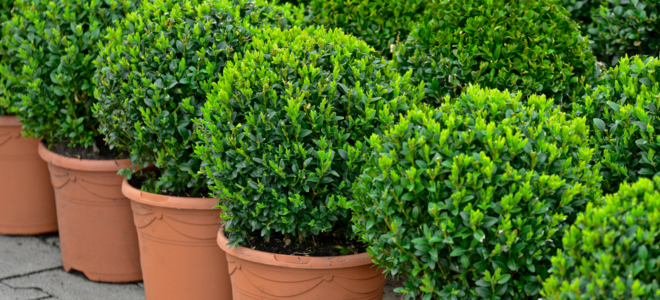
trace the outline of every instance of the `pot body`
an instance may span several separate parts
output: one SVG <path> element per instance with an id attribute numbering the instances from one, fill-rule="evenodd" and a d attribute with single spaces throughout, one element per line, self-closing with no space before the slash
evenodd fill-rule
<path id="1" fill-rule="evenodd" d="M 163 196 L 140 191 L 124 180 L 122 190 L 131 201 L 135 226 L 137 227 L 146 298 L 155 300 L 208 299 L 229 300 L 232 296 L 231 284 L 227 270 L 227 262 L 224 252 L 218 248 L 215 241 L 220 221 L 220 211 L 213 208 L 218 200 L 210 198 L 190 198 Z"/>
<path id="2" fill-rule="evenodd" d="M 0 234 L 11 235 L 33 235 L 57 231 L 58 227 L 54 196 L 47 165 L 39 156 L 37 151 L 39 143 L 39 139 L 27 138 L 23 137 L 21 133 L 22 125 L 16 116 L 0 116 Z"/>
<path id="3" fill-rule="evenodd" d="M 217 235 L 218 246 L 225 251 L 228 263 L 228 270 L 231 278 L 234 300 L 289 299 L 305 300 L 310 299 L 321 300 L 325 299 L 330 300 L 340 299 L 347 300 L 367 299 L 372 300 L 382 300 L 385 283 L 385 277 L 381 270 L 374 265 L 367 253 L 334 257 L 312 257 L 275 254 L 254 250 L 247 247 L 231 247 L 227 246 L 228 241 L 221 229 Z"/>
<path id="4" fill-rule="evenodd" d="M 130 166 L 130 160 L 84 160 L 65 157 L 48 150 L 43 144 L 39 144 L 39 154 L 48 164 L 55 193 L 60 234 L 60 242 L 63 265 L 66 271 L 73 269 L 83 272 L 91 281 L 114 282 L 129 282 L 142 280 L 137 233 L 133 223 L 130 201 L 121 193 L 121 185 L 123 177 L 116 174 L 119 170 Z"/>

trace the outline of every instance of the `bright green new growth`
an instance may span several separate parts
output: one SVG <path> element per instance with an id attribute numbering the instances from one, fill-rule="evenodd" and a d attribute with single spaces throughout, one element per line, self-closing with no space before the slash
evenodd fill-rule
<path id="1" fill-rule="evenodd" d="M 457 97 L 468 84 L 478 84 L 485 87 L 522 92 L 524 97 L 534 94 L 544 94 L 560 103 L 571 101 L 572 97 L 581 94 L 585 83 L 590 81 L 595 67 L 595 60 L 590 50 L 588 41 L 581 36 L 576 23 L 570 19 L 565 9 L 553 0 L 481 0 L 447 1 L 432 1 L 425 10 L 429 13 L 413 31 L 407 41 L 397 47 L 397 63 L 402 71 L 414 70 L 413 79 L 426 81 L 428 97 L 439 102 L 446 95 Z"/>
<path id="2" fill-rule="evenodd" d="M 311 27 L 306 29 L 294 28 L 290 30 L 267 29 L 260 32 L 243 59 L 239 58 L 228 64 L 206 103 L 198 132 L 204 142 L 195 151 L 204 161 L 202 169 L 209 179 L 209 187 L 220 202 L 229 238 L 236 245 L 245 245 L 255 231 L 264 237 L 280 232 L 297 244 L 319 234 L 352 235 L 349 225 L 352 183 L 359 175 L 367 153 L 364 138 L 393 123 L 396 115 L 419 103 L 424 94 L 422 88 L 411 85 L 409 76 L 401 76 L 391 64 L 378 58 L 367 44 L 337 29 L 327 31 L 322 28 Z"/>
<path id="3" fill-rule="evenodd" d="M 70 147 L 79 146 L 87 147 L 95 146 L 98 122 L 92 117 L 91 107 L 95 101 L 93 93 L 94 84 L 91 80 L 96 69 L 93 63 L 99 51 L 97 44 L 107 28 L 135 7 L 130 0 L 89 1 L 75 0 L 56 0 L 50 1 L 28 0 L 18 0 L 15 4 L 15 13 L 11 21 L 6 23 L 4 44 L 11 59 L 7 69 L 3 70 L 3 76 L 10 76 L 9 79 L 3 77 L 4 82 L 10 81 L 16 94 L 20 95 L 20 101 L 14 102 L 23 125 L 24 133 L 30 137 L 42 138 L 47 144 L 67 142 Z"/>
<path id="4" fill-rule="evenodd" d="M 582 23 L 582 31 L 590 38 L 594 52 L 598 59 L 608 64 L 612 64 L 625 55 L 658 55 L 660 51 L 660 1 L 654 0 L 612 1 L 588 0 L 563 0 L 564 5 L 572 12 L 574 18 Z"/>
<path id="5" fill-rule="evenodd" d="M 310 0 L 308 6 L 312 14 L 311 22 L 331 28 L 339 28 L 363 40 L 376 49 L 382 56 L 392 56 L 392 46 L 401 41 L 405 41 L 410 31 L 421 16 L 428 0 L 403 0 L 397 1 L 383 0 Z"/>
<path id="6" fill-rule="evenodd" d="M 600 150 L 595 153 L 596 160 L 602 163 L 603 189 L 607 192 L 615 192 L 623 181 L 634 182 L 640 177 L 649 177 L 657 175 L 660 171 L 660 138 L 655 133 L 657 129 L 660 133 L 660 119 L 658 119 L 658 108 L 660 108 L 660 60 L 652 57 L 644 59 L 638 57 L 630 58 L 624 56 L 617 67 L 607 70 L 587 95 L 574 103 L 573 110 L 574 115 L 586 118 L 593 129 L 592 144 Z"/>
<path id="7" fill-rule="evenodd" d="M 371 246 L 367 250 L 377 264 L 391 273 L 408 279 L 398 291 L 407 294 L 406 299 L 513 299 L 536 299 L 550 264 L 550 257 L 559 246 L 562 230 L 588 202 L 600 200 L 598 165 L 589 165 L 595 150 L 588 145 L 588 128 L 584 118 L 571 119 L 544 96 L 530 96 L 523 105 L 522 95 L 469 86 L 463 94 L 454 100 L 446 97 L 438 110 L 425 106 L 411 110 L 381 136 L 372 135 L 369 142 L 372 153 L 360 178 L 354 186 L 353 222 L 355 232 Z"/>
<path id="8" fill-rule="evenodd" d="M 602 205 L 588 204 L 586 212 L 579 214 L 575 223 L 567 230 L 563 240 L 563 251 L 558 250 L 557 255 L 552 258 L 552 276 L 543 283 L 544 288 L 542 294 L 548 299 L 591 299 L 595 300 L 616 299 L 660 299 L 660 194 L 659 190 L 660 178 L 656 177 L 652 180 L 644 178 L 631 185 L 624 183 L 618 193 L 606 196 Z"/>
<path id="9" fill-rule="evenodd" d="M 100 45 L 102 49 L 97 76 L 99 86 L 96 92 L 99 102 L 93 109 L 101 124 L 101 129 L 110 145 L 130 153 L 133 163 L 145 167 L 152 163 L 160 169 L 161 173 L 149 173 L 150 179 L 142 188 L 153 193 L 167 193 L 182 196 L 204 196 L 205 182 L 198 175 L 200 160 L 193 156 L 193 145 L 199 142 L 192 119 L 202 115 L 200 109 L 206 100 L 206 93 L 212 90 L 211 83 L 217 81 L 226 63 L 237 55 L 241 56 L 246 45 L 250 43 L 253 26 L 271 26 L 284 27 L 302 24 L 303 9 L 287 6 L 271 6 L 265 1 L 242 1 L 228 0 L 208 1 L 144 0 L 140 11 L 131 14 L 115 29 L 110 30 L 104 43 Z M 130 170 L 125 170 L 125 175 L 130 176 Z"/>

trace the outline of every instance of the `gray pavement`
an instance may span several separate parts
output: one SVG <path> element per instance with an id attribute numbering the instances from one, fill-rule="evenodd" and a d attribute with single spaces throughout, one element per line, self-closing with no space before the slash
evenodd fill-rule
<path id="1" fill-rule="evenodd" d="M 66 273 L 62 267 L 59 245 L 59 238 L 57 233 L 37 236 L 8 236 L 0 235 L 0 300 L 140 300 L 145 299 L 143 283 L 118 284 L 100 283 L 89 281 L 81 272 Z M 401 296 L 391 292 L 399 283 L 389 278 L 388 279 L 383 300 L 400 300 Z"/>

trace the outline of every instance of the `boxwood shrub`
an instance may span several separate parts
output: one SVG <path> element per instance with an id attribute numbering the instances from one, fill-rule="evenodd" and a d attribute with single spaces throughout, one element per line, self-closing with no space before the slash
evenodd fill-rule
<path id="1" fill-rule="evenodd" d="M 657 58 L 623 57 L 618 65 L 606 71 L 598 82 L 585 97 L 578 100 L 573 107 L 573 113 L 577 116 L 586 117 L 593 130 L 592 142 L 599 150 L 594 157 L 602 163 L 603 187 L 607 192 L 615 192 L 623 181 L 635 182 L 638 177 L 649 177 L 660 174 L 660 141 L 655 134 L 655 130 L 660 131 L 660 120 L 658 120 L 658 109 L 660 105 L 660 62 Z"/>
<path id="2" fill-rule="evenodd" d="M 571 119 L 544 96 L 532 95 L 523 103 L 521 94 L 468 86 L 464 93 L 454 99 L 445 98 L 443 104 L 435 110 L 426 105 L 410 111 L 381 135 L 371 135 L 369 145 L 372 153 L 361 176 L 354 186 L 353 218 L 355 231 L 372 246 L 367 250 L 377 264 L 392 274 L 407 279 L 397 291 L 406 294 L 406 299 L 537 299 L 543 279 L 548 277 L 550 258 L 560 245 L 562 231 L 589 202 L 600 200 L 598 165 L 589 164 L 595 151 L 588 143 L 588 127 L 584 118 Z"/>
<path id="3" fill-rule="evenodd" d="M 576 23 L 570 19 L 568 13 L 558 2 L 551 0 L 530 1 L 488 0 L 467 0 L 463 1 L 432 1 L 426 9 L 427 15 L 411 33 L 408 40 L 397 48 L 397 63 L 403 71 L 414 70 L 414 79 L 426 81 L 428 97 L 439 101 L 446 95 L 457 97 L 468 84 L 479 84 L 484 87 L 523 92 L 524 97 L 534 94 L 543 94 L 560 102 L 569 102 L 572 97 L 581 94 L 585 83 L 590 81 L 595 67 L 595 59 L 590 50 L 588 40 L 581 36 Z"/>
<path id="4" fill-rule="evenodd" d="M 423 90 L 410 84 L 410 74 L 402 77 L 390 63 L 380 60 L 366 43 L 337 29 L 309 28 L 305 29 L 295 28 L 285 31 L 275 28 L 261 31 L 244 58 L 236 58 L 228 65 L 208 96 L 198 130 L 203 142 L 195 150 L 204 161 L 202 169 L 209 179 L 209 186 L 222 209 L 229 240 L 236 245 L 244 245 L 255 234 L 270 238 L 275 233 L 281 234 L 299 245 L 321 234 L 351 235 L 349 209 L 352 202 L 351 185 L 360 173 L 366 154 L 365 136 L 377 133 L 394 122 L 395 116 L 421 101 Z"/>
<path id="5" fill-rule="evenodd" d="M 94 101 L 92 78 L 96 68 L 93 62 L 97 57 L 99 50 L 97 43 L 110 25 L 122 18 L 135 7 L 133 2 L 126 0 L 89 1 L 71 0 L 53 0 L 49 1 L 29 0 L 16 0 L 14 11 L 16 16 L 6 23 L 3 30 L 6 35 L 4 41 L 7 53 L 12 58 L 8 67 L 3 73 L 18 72 L 25 77 L 15 80 L 9 79 L 13 85 L 24 85 L 15 87 L 15 91 L 19 92 L 21 101 L 15 102 L 25 135 L 43 139 L 48 145 L 67 141 L 69 146 L 96 147 L 96 140 L 98 123 L 93 117 L 91 107 Z"/>
<path id="6" fill-rule="evenodd" d="M 250 43 L 252 26 L 282 26 L 302 25 L 303 8 L 294 9 L 289 3 L 285 6 L 271 6 L 265 1 L 240 1 L 230 0 L 208 1 L 186 0 L 157 0 L 143 2 L 141 10 L 131 14 L 115 28 L 110 30 L 101 46 L 102 50 L 98 62 L 100 71 L 95 75 L 99 85 L 96 94 L 99 101 L 94 107 L 94 111 L 101 124 L 101 129 L 110 145 L 128 152 L 134 164 L 144 167 L 153 163 L 161 172 L 150 173 L 142 188 L 149 192 L 170 194 L 182 196 L 204 196 L 205 183 L 198 175 L 200 160 L 193 157 L 193 145 L 199 142 L 192 119 L 201 116 L 201 107 L 206 100 L 206 92 L 211 91 L 211 84 L 217 80 L 227 62 L 237 56 L 242 56 L 245 46 Z M 130 170 L 126 169 L 123 174 L 130 176 Z"/>
<path id="7" fill-rule="evenodd" d="M 588 204 L 586 211 L 578 216 L 576 222 L 567 230 L 563 240 L 563 251 L 558 250 L 557 255 L 552 258 L 552 276 L 543 283 L 544 287 L 542 294 L 548 299 L 660 299 L 660 193 L 658 188 L 660 178 L 656 177 L 652 180 L 644 178 L 631 185 L 624 183 L 618 193 L 606 196 L 602 205 Z"/>
<path id="8" fill-rule="evenodd" d="M 0 0 L 0 22 L 2 37 L 0 37 L 0 116 L 3 116 L 7 114 L 16 114 L 16 108 L 13 104 L 16 100 L 13 91 L 12 77 L 15 73 L 11 70 L 10 63 L 11 56 L 7 54 L 6 39 L 8 38 L 9 32 L 5 23 L 11 18 L 11 12 L 13 8 L 13 0 Z"/>
<path id="9" fill-rule="evenodd" d="M 616 64 L 618 59 L 626 55 L 658 55 L 660 51 L 660 2 L 656 0 L 614 1 L 579 0 L 563 0 L 564 4 L 572 13 L 574 18 L 583 23 L 583 30 L 591 40 L 593 49 L 598 59 L 607 64 Z"/>
<path id="10" fill-rule="evenodd" d="M 402 1 L 380 0 L 363 1 L 347 0 L 309 0 L 308 6 L 311 13 L 311 22 L 333 28 L 341 28 L 346 32 L 354 35 L 365 41 L 383 55 L 391 57 L 393 47 L 400 41 L 405 41 L 410 31 L 416 22 L 420 20 L 428 1 L 424 0 L 408 0 Z"/>

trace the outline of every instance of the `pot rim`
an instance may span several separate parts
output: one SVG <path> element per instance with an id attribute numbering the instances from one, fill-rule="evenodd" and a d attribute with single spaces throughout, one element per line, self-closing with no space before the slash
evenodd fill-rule
<path id="1" fill-rule="evenodd" d="M 206 210 L 213 210 L 218 201 L 216 198 L 204 198 L 182 197 L 164 195 L 160 195 L 142 191 L 137 189 L 128 183 L 128 181 L 125 177 L 122 183 L 122 193 L 131 200 L 139 203 L 152 206 L 179 209 Z"/>
<path id="2" fill-rule="evenodd" d="M 93 172 L 105 172 L 112 171 L 116 172 L 132 165 L 130 159 L 108 160 L 102 160 L 80 159 L 65 157 L 49 150 L 44 144 L 40 142 L 38 148 L 38 152 L 41 158 L 45 161 L 56 166 L 68 169 L 75 170 Z"/>
<path id="3" fill-rule="evenodd" d="M 225 236 L 223 230 L 224 226 L 221 226 L 218 232 L 217 239 L 218 246 L 227 254 L 248 261 L 256 263 L 279 267 L 299 269 L 336 269 L 356 267 L 374 264 L 367 253 L 337 256 L 313 257 L 304 256 L 286 255 L 266 252 L 255 250 L 245 246 L 235 247 L 230 247 L 226 244 L 230 242 Z"/>
<path id="4" fill-rule="evenodd" d="M 17 116 L 13 115 L 6 115 L 4 116 L 0 116 L 0 127 L 22 127 L 22 124 Z"/>

